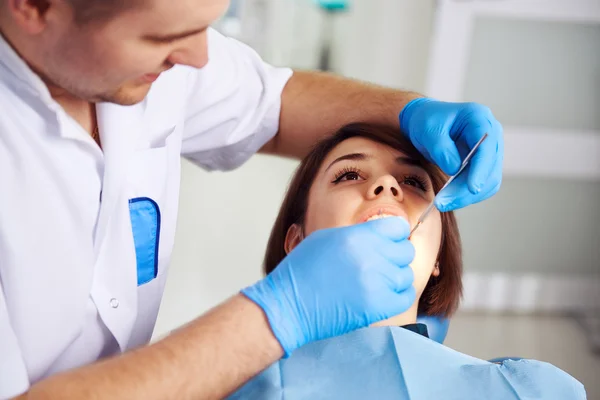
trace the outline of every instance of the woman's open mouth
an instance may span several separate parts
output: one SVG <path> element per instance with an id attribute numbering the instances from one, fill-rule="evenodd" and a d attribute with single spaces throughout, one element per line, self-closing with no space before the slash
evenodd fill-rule
<path id="1" fill-rule="evenodd" d="M 371 208 L 363 214 L 359 219 L 360 223 L 378 219 L 397 216 L 408 220 L 408 216 L 404 210 L 396 206 L 388 206 L 383 205 Z"/>

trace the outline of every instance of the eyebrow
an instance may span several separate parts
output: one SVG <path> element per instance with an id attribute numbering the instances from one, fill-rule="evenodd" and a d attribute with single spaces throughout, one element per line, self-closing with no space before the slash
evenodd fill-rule
<path id="1" fill-rule="evenodd" d="M 368 160 L 374 158 L 372 155 L 363 153 L 350 153 L 339 157 L 329 164 L 325 171 L 326 172 L 335 164 L 345 160 L 363 161 Z M 427 172 L 424 167 L 420 161 L 409 157 L 401 156 L 396 158 L 396 162 L 401 165 L 405 165 L 414 166 L 422 169 Z"/>
<path id="2" fill-rule="evenodd" d="M 161 35 L 144 35 L 144 39 L 152 41 L 162 42 L 166 42 L 179 40 L 203 32 L 208 28 L 204 27 L 203 28 L 195 29 L 177 33 Z"/>

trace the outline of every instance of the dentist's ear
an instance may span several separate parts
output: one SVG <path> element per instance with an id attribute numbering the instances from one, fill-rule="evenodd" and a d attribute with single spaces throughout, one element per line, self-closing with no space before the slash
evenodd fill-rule
<path id="1" fill-rule="evenodd" d="M 299 224 L 294 224 L 289 227 L 285 238 L 284 249 L 288 255 L 304 238 L 302 228 Z"/>
<path id="2" fill-rule="evenodd" d="M 54 16 L 55 14 L 56 6 L 55 1 L 47 0 L 8 0 L 6 3 L 6 11 L 11 14 L 18 26 L 30 35 L 36 35 L 40 33 L 46 28 L 47 24 L 48 12 L 50 10 Z"/>

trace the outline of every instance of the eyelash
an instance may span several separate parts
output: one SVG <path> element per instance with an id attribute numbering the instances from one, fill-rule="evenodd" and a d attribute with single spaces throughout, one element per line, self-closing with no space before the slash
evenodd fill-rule
<path id="1" fill-rule="evenodd" d="M 334 175 L 335 177 L 332 183 L 337 185 L 342 182 L 342 179 L 349 175 L 354 174 L 360 177 L 363 173 L 359 168 L 350 166 L 351 167 L 345 167 L 340 170 Z M 418 188 L 423 191 L 429 191 L 429 185 L 428 181 L 420 176 L 412 174 L 414 175 L 407 175 L 403 176 L 403 182 L 400 184 L 406 184 L 407 179 L 417 183 L 417 185 L 410 185 Z"/>
<path id="2" fill-rule="evenodd" d="M 418 183 L 418 188 L 424 191 L 428 191 L 429 190 L 429 186 L 427 180 L 417 175 L 409 175 L 404 177 L 405 181 L 411 179 L 409 180 L 413 180 Z"/>
<path id="3" fill-rule="evenodd" d="M 362 172 L 359 168 L 353 167 L 345 167 L 340 170 L 336 172 L 334 180 L 332 183 L 337 184 L 341 182 L 341 179 L 351 174 L 355 174 L 361 176 Z"/>

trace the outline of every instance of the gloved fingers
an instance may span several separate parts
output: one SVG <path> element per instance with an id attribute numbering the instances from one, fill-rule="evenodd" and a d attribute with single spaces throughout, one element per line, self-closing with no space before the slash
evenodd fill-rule
<path id="1" fill-rule="evenodd" d="M 469 164 L 462 173 L 441 192 L 435 197 L 435 205 L 438 210 L 442 212 L 452 211 L 456 209 L 455 204 L 456 199 L 471 198 L 474 196 L 468 189 L 466 183 L 470 168 Z"/>
<path id="2" fill-rule="evenodd" d="M 435 163 L 435 162 L 428 148 L 426 147 L 417 140 L 419 139 L 416 139 L 412 141 L 412 142 L 415 147 L 424 158 L 433 163 Z"/>
<path id="3" fill-rule="evenodd" d="M 487 199 L 497 193 L 501 185 L 502 177 L 503 160 L 502 153 L 498 156 L 494 163 L 491 174 L 482 187 L 479 193 L 473 194 L 468 190 L 466 182 L 469 178 L 472 166 L 468 165 L 462 173 L 442 192 L 435 198 L 435 204 L 439 211 L 444 212 L 456 210 Z"/>
<path id="4" fill-rule="evenodd" d="M 360 224 L 355 226 L 355 229 L 370 229 L 382 237 L 397 242 L 405 240 L 408 236 L 410 232 L 410 226 L 407 220 L 401 217 L 389 217 L 387 218 L 377 219 Z"/>
<path id="5" fill-rule="evenodd" d="M 369 298 L 376 299 L 378 303 L 383 303 L 378 307 L 386 314 L 386 318 L 405 312 L 410 308 L 416 299 L 416 292 L 413 285 L 414 279 L 414 273 L 411 267 L 398 267 L 390 263 L 382 262 L 378 262 L 378 268 L 377 279 L 383 278 L 385 287 L 381 287 L 380 283 L 375 286 L 377 293 L 368 295 Z"/>
<path id="6" fill-rule="evenodd" d="M 422 141 L 427 140 L 427 142 L 424 146 L 427 150 L 430 156 L 428 159 L 438 166 L 443 172 L 449 175 L 454 175 L 460 167 L 461 163 L 461 157 L 457 145 L 450 136 L 446 127 L 439 127 L 440 131 L 435 134 L 427 135 L 422 135 Z"/>
<path id="7" fill-rule="evenodd" d="M 476 195 L 474 195 L 468 191 L 465 187 L 458 187 L 456 191 L 457 195 L 448 199 L 446 203 L 443 203 L 437 208 L 442 212 L 454 211 L 485 200 L 497 193 L 501 185 L 501 180 L 493 180 L 485 184 L 481 192 Z M 437 201 L 443 202 L 446 199 L 436 199 L 436 208 L 437 206 Z M 454 182 L 447 188 L 449 190 Z"/>
<path id="8" fill-rule="evenodd" d="M 471 159 L 467 182 L 469 190 L 472 194 L 476 194 L 480 192 L 484 185 L 488 182 L 494 171 L 497 159 L 502 156 L 502 129 L 500 124 L 496 121 L 492 118 L 481 124 L 472 124 L 465 128 L 464 137 L 471 150 L 479 140 L 487 133 L 488 137 L 483 141 Z"/>
<path id="9" fill-rule="evenodd" d="M 415 253 L 414 245 L 408 240 L 403 240 L 399 242 L 384 241 L 373 250 L 377 252 L 389 262 L 398 267 L 408 266 L 414 259 Z"/>
<path id="10" fill-rule="evenodd" d="M 410 266 L 399 266 L 392 263 L 384 263 L 380 265 L 379 273 L 383 275 L 388 286 L 392 290 L 397 293 L 400 293 L 412 287 L 414 280 L 414 272 Z"/>
<path id="11" fill-rule="evenodd" d="M 416 300 L 416 291 L 413 285 L 404 290 L 396 291 L 396 295 L 392 298 L 394 309 L 391 316 L 400 314 L 406 312 L 413 305 Z"/>

